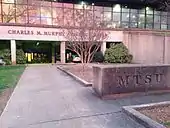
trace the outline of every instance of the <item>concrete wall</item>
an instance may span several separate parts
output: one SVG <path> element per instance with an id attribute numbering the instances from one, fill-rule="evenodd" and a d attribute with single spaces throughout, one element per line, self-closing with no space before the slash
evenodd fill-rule
<path id="1" fill-rule="evenodd" d="M 169 51 L 170 43 L 170 37 L 166 34 L 163 32 L 145 31 L 124 31 L 124 36 L 123 43 L 127 46 L 134 58 L 133 61 L 135 63 L 156 64 L 155 63 L 159 64 L 160 63 L 170 63 L 170 49 Z"/>

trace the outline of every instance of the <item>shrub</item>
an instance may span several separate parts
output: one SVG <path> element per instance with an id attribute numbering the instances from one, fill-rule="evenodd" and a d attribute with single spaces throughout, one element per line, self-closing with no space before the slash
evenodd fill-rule
<path id="1" fill-rule="evenodd" d="M 2 57 L 4 62 L 7 64 L 5 65 L 10 65 L 11 63 L 11 53 L 9 49 L 3 49 L 1 50 L 0 51 L 0 57 Z"/>
<path id="2" fill-rule="evenodd" d="M 101 63 L 104 62 L 104 56 L 102 52 L 100 51 L 101 52 L 97 52 L 94 54 L 93 61 L 93 62 L 97 62 Z"/>
<path id="3" fill-rule="evenodd" d="M 27 59 L 23 50 L 21 49 L 17 49 L 16 54 L 16 63 L 19 64 L 26 64 L 27 63 Z"/>
<path id="4" fill-rule="evenodd" d="M 125 45 L 122 43 L 114 45 L 113 46 L 112 44 L 110 48 L 106 50 L 104 58 L 105 58 L 105 62 L 110 63 L 130 63 L 132 61 L 133 57 L 130 53 L 129 55 L 129 52 Z"/>
<path id="5" fill-rule="evenodd" d="M 8 65 L 11 65 L 12 61 L 11 63 L 11 51 L 8 49 L 3 49 L 1 50 L 0 51 L 0 57 L 2 57 L 4 62 Z M 16 63 L 19 64 L 23 64 L 27 63 L 24 51 L 21 49 L 17 49 L 16 54 Z"/>

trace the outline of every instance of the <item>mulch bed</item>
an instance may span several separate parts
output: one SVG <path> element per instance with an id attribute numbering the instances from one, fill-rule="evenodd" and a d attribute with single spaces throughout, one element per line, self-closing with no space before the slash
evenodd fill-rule
<path id="1" fill-rule="evenodd" d="M 166 106 L 163 106 L 159 107 L 161 106 L 153 108 L 149 108 L 138 110 L 138 111 L 154 120 L 162 124 L 163 124 L 168 128 L 170 128 L 170 105 Z"/>
<path id="2" fill-rule="evenodd" d="M 62 66 L 64 69 L 70 72 L 84 80 L 90 83 L 93 83 L 93 74 L 92 67 L 88 65 L 78 64 L 74 64 L 76 65 L 68 65 Z"/>

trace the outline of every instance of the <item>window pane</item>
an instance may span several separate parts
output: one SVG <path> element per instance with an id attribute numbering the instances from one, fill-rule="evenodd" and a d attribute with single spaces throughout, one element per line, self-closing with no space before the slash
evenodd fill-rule
<path id="1" fill-rule="evenodd" d="M 145 14 L 139 14 L 139 25 L 140 23 L 144 24 L 145 22 Z"/>
<path id="2" fill-rule="evenodd" d="M 120 15 L 121 17 L 120 13 L 113 13 L 113 21 L 117 21 L 120 22 Z"/>
<path id="3" fill-rule="evenodd" d="M 122 13 L 122 21 L 130 22 L 129 21 L 129 13 Z"/>
<path id="4" fill-rule="evenodd" d="M 163 30 L 167 30 L 167 26 L 168 28 L 167 24 L 161 24 L 161 29 Z"/>
<path id="5" fill-rule="evenodd" d="M 161 28 L 160 23 L 156 24 L 155 22 L 154 27 L 154 29 L 160 29 Z"/>
<path id="6" fill-rule="evenodd" d="M 40 7 L 33 6 L 29 6 L 28 8 L 29 16 L 32 17 L 40 17 Z"/>
<path id="7" fill-rule="evenodd" d="M 130 18 L 130 22 L 136 22 L 134 23 L 138 22 L 138 10 L 134 9 L 131 9 Z"/>
<path id="8" fill-rule="evenodd" d="M 130 25 L 131 28 L 137 28 L 138 27 L 138 23 L 136 22 L 131 22 Z"/>
<path id="9" fill-rule="evenodd" d="M 50 7 L 41 7 L 41 17 L 52 17 L 51 13 L 52 15 L 52 11 Z"/>
<path id="10" fill-rule="evenodd" d="M 128 28 L 129 26 L 129 22 L 122 22 L 122 28 Z"/>
<path id="11" fill-rule="evenodd" d="M 149 23 L 153 23 L 153 15 L 146 15 L 146 22 Z"/>
<path id="12" fill-rule="evenodd" d="M 146 7 L 146 14 L 153 14 L 153 9 L 149 8 L 151 7 Z"/>
<path id="13" fill-rule="evenodd" d="M 27 23 L 27 5 L 16 5 L 16 22 L 19 23 Z"/>
<path id="14" fill-rule="evenodd" d="M 166 24 L 167 24 L 167 15 L 161 15 L 161 23 Z"/>
<path id="15" fill-rule="evenodd" d="M 111 19 L 111 12 L 104 12 L 104 21 L 111 21 L 112 17 Z"/>
<path id="16" fill-rule="evenodd" d="M 53 2 L 52 3 L 52 7 L 63 7 L 63 3 Z"/>
<path id="17" fill-rule="evenodd" d="M 62 26 L 63 26 L 64 19 L 63 18 L 63 8 L 52 8 L 53 14 L 53 25 Z"/>
<path id="18" fill-rule="evenodd" d="M 64 3 L 64 7 L 66 8 L 70 8 L 73 9 L 73 4 Z"/>
<path id="19" fill-rule="evenodd" d="M 13 4 L 2 4 L 3 10 L 3 22 L 6 23 L 15 23 L 15 14 L 16 16 L 15 11 L 15 5 Z"/>
<path id="20" fill-rule="evenodd" d="M 152 29 L 153 28 L 153 24 L 146 24 L 146 28 Z"/>
<path id="21" fill-rule="evenodd" d="M 160 22 L 161 18 L 160 20 L 160 15 L 154 15 L 154 23 L 160 23 Z"/>
<path id="22" fill-rule="evenodd" d="M 74 22 L 73 9 L 65 8 L 64 11 L 64 25 L 67 26 L 73 26 L 74 25 L 73 20 Z"/>
<path id="23" fill-rule="evenodd" d="M 41 24 L 48 25 L 52 25 L 52 18 L 46 17 L 41 17 Z"/>
<path id="24" fill-rule="evenodd" d="M 110 7 L 104 7 L 104 11 L 106 12 L 107 11 L 111 12 L 112 10 L 112 8 Z"/>
<path id="25" fill-rule="evenodd" d="M 122 11 L 123 12 L 129 13 L 129 10 L 131 9 L 125 8 L 123 6 Z"/>
<path id="26" fill-rule="evenodd" d="M 32 24 L 40 24 L 40 17 L 31 17 L 30 15 L 29 19 L 29 23 Z"/>

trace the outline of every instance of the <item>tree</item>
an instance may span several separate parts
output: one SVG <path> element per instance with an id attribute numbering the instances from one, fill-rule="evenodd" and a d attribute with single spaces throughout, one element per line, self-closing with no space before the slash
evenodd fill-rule
<path id="1" fill-rule="evenodd" d="M 104 31 L 104 23 L 101 19 L 101 17 L 96 16 L 98 15 L 93 15 L 94 10 L 92 5 L 90 8 L 84 6 L 80 9 L 75 9 L 73 14 L 71 14 L 74 18 L 73 23 L 72 22 L 68 22 L 67 25 L 68 26 L 66 30 L 64 30 L 64 37 L 70 41 L 66 43 L 66 49 L 70 50 L 74 52 L 81 58 L 81 62 L 84 63 L 90 63 L 92 60 L 95 53 L 100 49 L 103 40 L 104 41 L 108 36 L 108 32 Z M 71 25 L 74 24 L 75 28 L 72 28 Z M 68 14 L 71 12 L 67 12 Z"/>

